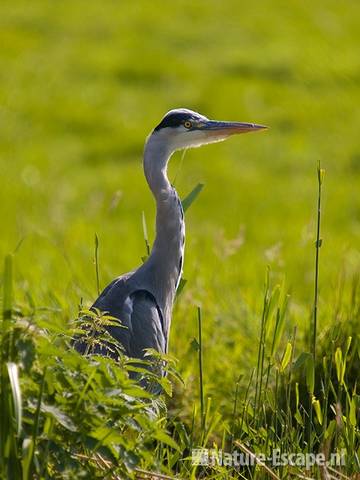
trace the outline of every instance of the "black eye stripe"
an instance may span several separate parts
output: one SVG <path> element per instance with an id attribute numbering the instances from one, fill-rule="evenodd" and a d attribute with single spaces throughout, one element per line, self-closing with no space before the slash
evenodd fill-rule
<path id="1" fill-rule="evenodd" d="M 163 128 L 170 127 L 177 127 L 181 125 L 186 121 L 190 121 L 190 123 L 193 119 L 193 117 L 188 113 L 172 113 L 163 118 L 163 119 L 159 125 L 153 131 L 157 131 Z"/>

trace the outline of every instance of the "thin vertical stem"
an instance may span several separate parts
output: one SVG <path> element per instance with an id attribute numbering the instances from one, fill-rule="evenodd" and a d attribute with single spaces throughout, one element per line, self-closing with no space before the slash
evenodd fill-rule
<path id="1" fill-rule="evenodd" d="M 183 163 L 185 155 L 186 155 L 187 151 L 186 147 L 182 152 L 180 162 L 177 170 L 175 174 L 174 179 L 172 183 L 173 186 L 175 187 L 178 176 L 182 168 Z"/>
<path id="2" fill-rule="evenodd" d="M 257 362 L 256 377 L 255 394 L 254 409 L 256 413 L 261 401 L 262 388 L 263 376 L 264 358 L 265 352 L 265 334 L 267 310 L 268 306 L 269 298 L 269 269 L 268 267 L 266 278 L 265 290 L 263 302 L 263 308 L 260 329 L 260 334 L 258 352 Z M 257 416 L 257 423 L 259 423 L 260 416 Z"/>
<path id="3" fill-rule="evenodd" d="M 243 426 L 245 419 L 246 414 L 247 412 L 247 408 L 250 401 L 248 399 L 250 387 L 252 383 L 253 378 L 255 369 L 253 369 L 250 376 L 245 395 L 243 403 L 243 410 L 241 419 L 240 428 L 239 430 L 240 434 L 241 435 L 243 431 Z"/>
<path id="4" fill-rule="evenodd" d="M 331 344 L 331 349 L 329 357 L 329 367 L 325 369 L 326 365 L 325 363 L 324 368 L 325 381 L 324 390 L 324 405 L 323 409 L 324 413 L 324 417 L 322 433 L 323 438 L 325 438 L 325 435 L 328 424 L 328 412 L 329 398 L 330 384 L 331 380 L 333 363 L 335 343 L 333 338 Z"/>
<path id="5" fill-rule="evenodd" d="M 199 350 L 199 376 L 200 398 L 200 402 L 201 424 L 201 428 L 204 433 L 205 427 L 205 422 L 204 403 L 203 380 L 203 369 L 202 346 L 202 325 L 201 308 L 199 307 L 197 308 L 198 318 L 198 328 Z"/>
<path id="6" fill-rule="evenodd" d="M 319 255 L 322 242 L 320 236 L 321 214 L 321 203 L 322 183 L 325 172 L 322 168 L 319 161 L 317 169 L 318 188 L 317 211 L 317 217 L 316 238 L 315 271 L 314 294 L 313 326 L 312 324 L 312 336 L 310 348 L 312 355 L 312 364 L 314 380 L 314 385 L 315 383 L 316 348 L 317 328 L 318 298 L 319 272 Z M 308 445 L 310 454 L 312 450 L 312 432 L 313 408 L 312 401 L 313 391 L 309 395 L 309 413 L 308 436 Z"/>
<path id="7" fill-rule="evenodd" d="M 317 323 L 318 301 L 318 294 L 319 272 L 319 257 L 320 249 L 322 242 L 320 238 L 321 214 L 321 204 L 322 182 L 324 174 L 324 170 L 321 167 L 319 162 L 317 171 L 318 175 L 318 190 L 317 213 L 316 245 L 315 266 L 314 300 L 313 324 L 312 347 L 311 351 L 312 351 L 314 363 L 315 366 L 316 354 L 316 343 Z"/>
<path id="8" fill-rule="evenodd" d="M 95 261 L 96 279 L 96 283 L 98 296 L 100 294 L 100 290 L 99 273 L 98 251 L 99 247 L 99 242 L 97 234 L 95 234 Z"/>
<path id="9" fill-rule="evenodd" d="M 235 421 L 236 417 L 238 400 L 239 386 L 242 375 L 240 375 L 236 383 L 235 391 L 235 395 L 233 411 L 232 418 L 231 431 L 230 442 L 230 446 L 232 452 L 234 438 L 235 434 Z"/>
<path id="10" fill-rule="evenodd" d="M 313 407 L 312 403 L 313 395 L 312 393 L 309 393 L 309 407 L 308 426 L 308 453 L 311 454 L 312 452 L 312 434 L 313 416 Z"/>

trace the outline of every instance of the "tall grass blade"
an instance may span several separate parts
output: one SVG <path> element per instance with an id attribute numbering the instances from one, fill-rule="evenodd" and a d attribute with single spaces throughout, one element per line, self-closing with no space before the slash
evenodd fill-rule
<path id="1" fill-rule="evenodd" d="M 230 440 L 230 447 L 232 451 L 235 432 L 235 423 L 237 411 L 238 398 L 240 381 L 241 381 L 243 375 L 241 374 L 238 379 L 236 383 L 235 390 L 235 394 L 233 410 L 232 417 L 231 427 Z"/>
<path id="2" fill-rule="evenodd" d="M 45 380 L 47 368 L 45 366 L 44 370 L 41 383 L 37 401 L 37 405 L 35 415 L 32 432 L 32 437 L 29 443 L 28 450 L 28 454 L 26 460 L 25 465 L 23 465 L 24 472 L 27 472 L 27 476 L 23 476 L 24 480 L 29 480 L 32 478 L 32 474 L 34 465 L 34 457 L 38 435 L 40 416 L 41 407 L 43 394 L 45 385 Z"/>
<path id="3" fill-rule="evenodd" d="M 313 423 L 313 400 L 315 381 L 315 372 L 314 357 L 311 353 L 307 359 L 306 370 L 306 381 L 309 397 L 309 404 L 308 425 L 307 423 L 308 429 L 308 453 L 311 454 L 312 452 L 312 441 L 313 437 L 312 433 Z"/>
<path id="4" fill-rule="evenodd" d="M 270 280 L 269 271 L 269 267 L 266 274 L 265 289 L 263 301 L 263 307 L 260 328 L 260 333 L 257 360 L 256 376 L 255 393 L 254 408 L 255 412 L 258 412 L 258 406 L 260 405 L 262 393 L 263 375 L 264 367 L 265 351 L 266 329 L 266 323 L 268 311 L 269 303 L 269 284 Z M 260 421 L 260 415 L 258 415 L 258 425 Z"/>
<path id="5" fill-rule="evenodd" d="M 8 254 L 5 258 L 4 265 L 3 295 L 3 312 L 2 337 L 1 355 L 2 361 L 2 366 L 7 361 L 12 360 L 13 351 L 12 344 L 12 339 L 13 335 L 10 327 L 11 325 L 12 314 L 13 286 L 13 270 L 12 255 Z"/>
<path id="6" fill-rule="evenodd" d="M 4 273 L 3 296 L 3 321 L 10 320 L 12 315 L 12 300 L 13 290 L 12 285 L 13 279 L 12 258 L 13 258 L 11 254 L 9 254 L 5 257 L 4 266 Z"/>
<path id="7" fill-rule="evenodd" d="M 11 340 L 12 334 L 11 330 L 12 308 L 12 298 L 13 294 L 12 287 L 12 255 L 6 255 L 4 262 L 3 287 L 3 296 L 2 327 L 0 333 L 1 337 L 0 367 L 0 477 L 6 477 L 9 464 L 9 456 L 10 442 L 13 443 L 12 427 L 10 420 L 11 416 L 9 410 L 11 403 L 11 395 L 9 385 L 9 376 L 6 364 L 11 358 Z"/>
<path id="8" fill-rule="evenodd" d="M 286 294 L 282 304 L 278 306 L 276 314 L 275 326 L 274 327 L 273 338 L 271 348 L 271 357 L 273 357 L 275 351 L 276 352 L 281 339 L 282 334 L 284 329 L 284 322 L 290 297 L 290 295 Z"/>
<path id="9" fill-rule="evenodd" d="M 247 411 L 250 400 L 248 400 L 250 388 L 253 380 L 255 369 L 253 369 L 251 373 L 245 394 L 245 396 L 243 402 L 243 406 L 241 419 L 239 431 L 240 431 L 240 436 L 243 432 L 243 430 L 244 424 L 246 420 Z"/>
<path id="10" fill-rule="evenodd" d="M 146 220 L 145 213 L 146 212 L 142 211 L 142 224 L 144 240 L 145 242 L 146 252 L 147 258 L 150 254 L 150 246 L 148 237 L 148 233 Z"/>
<path id="11" fill-rule="evenodd" d="M 174 179 L 171 184 L 175 186 L 179 175 L 182 168 L 183 163 L 185 156 L 187 152 L 187 151 L 186 147 L 181 153 L 181 157 L 179 165 L 175 174 Z"/>
<path id="12" fill-rule="evenodd" d="M 21 431 L 22 423 L 22 405 L 21 392 L 19 380 L 18 367 L 14 362 L 8 362 L 7 365 L 7 370 L 10 382 L 12 397 L 13 412 L 15 417 L 16 432 L 19 437 Z"/>
<path id="13" fill-rule="evenodd" d="M 185 213 L 195 200 L 202 190 L 204 186 L 204 184 L 198 183 L 195 187 L 182 201 L 182 206 Z"/>
<path id="14" fill-rule="evenodd" d="M 187 281 L 185 278 L 181 278 L 176 292 L 176 298 L 177 300 L 183 291 L 186 285 Z"/>
<path id="15" fill-rule="evenodd" d="M 328 357 L 324 357 L 323 362 L 323 366 L 325 378 L 324 395 L 323 393 L 324 399 L 324 417 L 322 434 L 323 438 L 326 438 L 327 424 L 328 418 L 327 414 L 329 401 L 330 387 L 331 380 L 333 367 L 333 362 L 335 343 L 333 339 L 331 341 L 331 349 L 328 362 Z"/>
<path id="16" fill-rule="evenodd" d="M 292 355 L 293 349 L 292 343 L 290 342 L 288 342 L 281 361 L 280 366 L 280 372 L 283 373 L 288 365 L 290 361 Z"/>

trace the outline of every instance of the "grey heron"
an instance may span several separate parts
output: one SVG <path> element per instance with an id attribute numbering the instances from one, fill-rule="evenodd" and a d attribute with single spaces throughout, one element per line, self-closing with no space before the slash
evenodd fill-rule
<path id="1" fill-rule="evenodd" d="M 143 164 L 145 176 L 156 203 L 156 237 L 148 259 L 137 269 L 113 280 L 102 292 L 91 308 L 107 313 L 121 322 L 119 326 L 113 325 L 105 327 L 110 334 L 122 347 L 127 356 L 142 359 L 145 350 L 151 348 L 162 353 L 167 353 L 172 312 L 175 296 L 182 274 L 184 258 L 185 232 L 184 214 L 179 196 L 167 177 L 167 165 L 174 151 L 196 147 L 224 140 L 232 135 L 261 130 L 268 127 L 251 123 L 246 123 L 210 120 L 206 117 L 191 110 L 181 108 L 168 111 L 148 137 L 145 144 Z M 81 337 L 75 340 L 75 348 L 83 354 L 86 350 L 86 343 Z M 114 356 L 105 345 L 97 349 L 96 353 Z"/>

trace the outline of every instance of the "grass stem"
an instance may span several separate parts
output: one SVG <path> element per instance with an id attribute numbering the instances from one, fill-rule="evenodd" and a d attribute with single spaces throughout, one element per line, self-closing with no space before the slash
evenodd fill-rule
<path id="1" fill-rule="evenodd" d="M 203 360 L 202 351 L 203 353 L 202 346 L 202 323 L 201 308 L 199 307 L 197 308 L 198 318 L 198 328 L 199 358 L 198 357 L 199 365 L 199 376 L 200 398 L 200 403 L 201 425 L 201 429 L 204 434 L 205 428 L 205 421 L 204 404 L 204 400 L 203 377 Z"/>
<path id="2" fill-rule="evenodd" d="M 321 215 L 321 205 L 322 183 L 324 175 L 324 170 L 321 168 L 320 161 L 317 169 L 318 187 L 317 210 L 316 244 L 315 265 L 314 299 L 313 323 L 312 338 L 312 342 L 311 351 L 313 355 L 314 366 L 316 362 L 316 349 L 317 327 L 318 300 L 319 280 L 319 257 L 320 249 L 322 244 L 322 240 L 320 237 Z"/>
<path id="3" fill-rule="evenodd" d="M 99 242 L 97 234 L 95 234 L 95 252 L 94 256 L 96 275 L 96 284 L 98 296 L 100 294 L 100 290 L 99 273 L 98 251 L 99 247 Z"/>
<path id="4" fill-rule="evenodd" d="M 316 249 L 315 258 L 315 270 L 314 293 L 314 303 L 312 327 L 312 332 L 310 349 L 312 356 L 312 368 L 314 369 L 313 374 L 314 379 L 313 382 L 315 384 L 316 349 L 317 329 L 318 298 L 319 284 L 319 256 L 322 240 L 320 237 L 321 213 L 321 203 L 322 183 L 325 172 L 321 167 L 320 161 L 317 167 L 318 190 L 317 207 L 316 243 L 315 244 Z M 309 453 L 312 453 L 312 446 L 313 412 L 313 392 L 310 392 L 309 397 L 309 406 L 308 429 L 308 445 Z"/>

